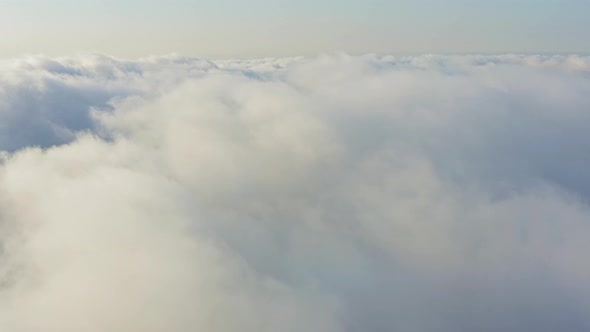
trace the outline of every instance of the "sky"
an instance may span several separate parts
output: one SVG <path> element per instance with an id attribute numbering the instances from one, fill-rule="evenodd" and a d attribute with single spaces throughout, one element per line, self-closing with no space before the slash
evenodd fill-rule
<path id="1" fill-rule="evenodd" d="M 590 203 L 590 130 L 590 57 L 574 55 L 433 55 L 411 56 L 329 54 L 313 57 L 207 60 L 182 56 L 150 57 L 130 61 L 99 55 L 54 58 L 39 56 L 0 61 L 0 332 L 176 332 L 199 331 L 224 332 L 355 332 L 378 331 L 423 332 L 492 331 L 521 332 L 590 331 Z"/>
<path id="2" fill-rule="evenodd" d="M 520 332 L 590 331 L 590 153 L 590 25 L 588 0 L 417 0 L 411 1 L 365 0 L 201 0 L 0 0 L 0 332 L 190 332 L 357 332 L 376 331 L 423 332 L 493 331 Z"/>
<path id="3" fill-rule="evenodd" d="M 306 55 L 328 52 L 367 53 L 505 53 L 509 52 L 538 53 L 590 53 L 590 41 L 586 35 L 590 25 L 587 15 L 590 11 L 590 0 L 518 0 L 514 1 L 448 0 L 317 0 L 253 0 L 249 1 L 229 0 L 42 0 L 0 0 L 0 57 L 7 58 L 28 54 L 65 55 L 99 53 L 122 57 L 135 57 L 173 53 L 194 56 L 217 57 L 244 57 Z"/>

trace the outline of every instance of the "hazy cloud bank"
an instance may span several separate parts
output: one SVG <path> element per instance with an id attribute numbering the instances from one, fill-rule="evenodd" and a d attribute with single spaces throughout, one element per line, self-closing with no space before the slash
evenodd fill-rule
<path id="1" fill-rule="evenodd" d="M 590 242 L 590 172 L 590 58 L 577 56 L 423 56 L 411 57 L 334 55 L 309 58 L 210 61 L 177 57 L 124 61 L 101 56 L 62 59 L 30 58 L 0 63 L 0 148 L 3 162 L 0 172 L 0 329 L 13 332 L 282 331 L 577 331 L 590 330 Z"/>

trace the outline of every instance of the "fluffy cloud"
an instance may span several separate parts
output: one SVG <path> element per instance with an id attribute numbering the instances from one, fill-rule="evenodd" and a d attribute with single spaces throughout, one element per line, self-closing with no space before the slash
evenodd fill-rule
<path id="1" fill-rule="evenodd" d="M 46 332 L 327 331 L 578 331 L 590 329 L 590 268 L 586 255 L 590 250 L 590 177 L 586 166 L 590 164 L 590 58 L 575 56 L 427 56 L 410 57 L 333 55 L 309 58 L 207 61 L 177 57 L 124 61 L 100 56 L 60 59 L 32 58 L 0 63 L 0 148 L 3 152 L 0 173 L 0 329 L 15 332 Z"/>

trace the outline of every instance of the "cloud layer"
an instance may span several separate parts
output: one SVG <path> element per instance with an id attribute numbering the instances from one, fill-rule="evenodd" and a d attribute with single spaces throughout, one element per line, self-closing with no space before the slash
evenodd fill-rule
<path id="1" fill-rule="evenodd" d="M 207 61 L 173 56 L 126 61 L 100 56 L 52 59 L 36 57 L 0 63 L 0 151 L 0 329 L 15 332 L 347 331 L 581 331 L 590 329 L 590 242 L 590 172 L 590 58 L 577 56 L 419 56 L 413 57 L 328 55 L 312 58 Z"/>

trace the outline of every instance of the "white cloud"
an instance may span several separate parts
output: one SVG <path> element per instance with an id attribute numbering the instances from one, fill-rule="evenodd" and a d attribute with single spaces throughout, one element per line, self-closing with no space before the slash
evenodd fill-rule
<path id="1" fill-rule="evenodd" d="M 177 57 L 124 61 L 101 56 L 56 59 L 32 58 L 0 64 L 0 148 L 5 150 L 0 175 L 0 329 L 15 332 L 48 331 L 178 332 L 193 331 L 580 331 L 590 328 L 590 267 L 585 256 L 588 251 L 590 180 L 586 167 L 589 163 L 590 58 L 575 56 L 428 56 L 412 57 L 327 55 L 315 58 L 207 61 Z"/>

